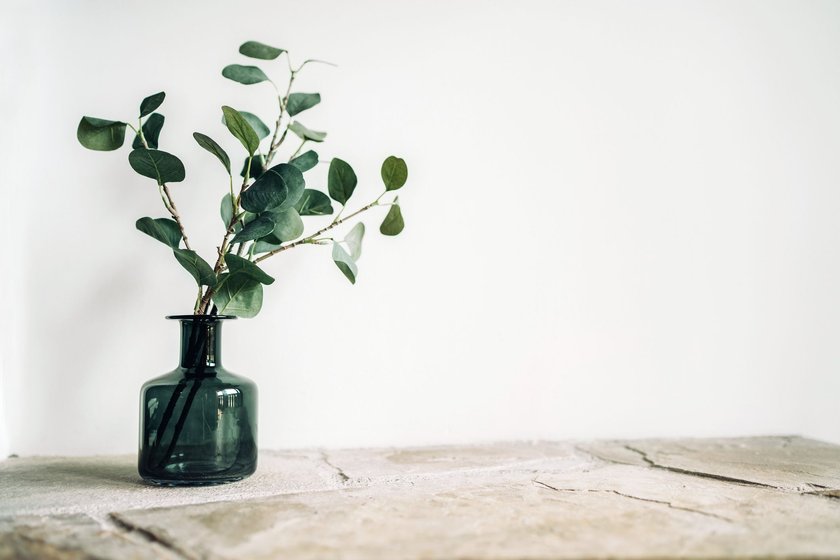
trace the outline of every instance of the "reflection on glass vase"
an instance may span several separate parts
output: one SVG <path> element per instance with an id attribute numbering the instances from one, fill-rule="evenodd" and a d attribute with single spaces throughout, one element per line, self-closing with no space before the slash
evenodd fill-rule
<path id="1" fill-rule="evenodd" d="M 139 473 L 144 480 L 160 485 L 211 485 L 241 480 L 255 472 L 257 460 L 257 386 L 251 381 L 225 370 L 221 362 L 221 322 L 235 317 L 182 315 L 167 317 L 181 322 L 181 345 L 179 366 L 171 372 L 144 383 L 141 391 Z"/>

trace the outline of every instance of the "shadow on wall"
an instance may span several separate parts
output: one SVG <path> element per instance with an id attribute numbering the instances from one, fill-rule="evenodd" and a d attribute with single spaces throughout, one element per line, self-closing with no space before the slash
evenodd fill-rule
<path id="1" fill-rule="evenodd" d="M 83 449 L 85 439 L 102 436 L 101 430 L 114 430 L 113 426 L 97 426 L 95 434 L 91 425 L 79 420 L 56 424 L 49 419 L 62 415 L 72 418 L 81 413 L 78 404 L 84 402 L 87 394 L 94 390 L 100 394 L 99 405 L 107 409 L 118 426 L 133 426 L 136 419 L 135 406 L 138 386 L 125 390 L 127 380 L 153 377 L 145 372 L 132 370 L 139 356 L 148 352 L 153 343 L 143 345 L 130 343 L 136 323 L 126 316 L 124 301 L 127 293 L 134 293 L 140 289 L 139 281 L 127 266 L 118 266 L 112 271 L 105 271 L 96 283 L 79 286 L 71 300 L 43 306 L 32 318 L 25 340 L 34 341 L 50 351 L 29 350 L 29 367 L 34 371 L 50 373 L 32 381 L 40 385 L 43 398 L 39 403 L 29 403 L 23 422 L 29 427 L 16 443 L 23 444 L 23 448 L 10 448 L 11 452 L 26 454 L 27 444 L 36 438 L 55 448 L 61 444 Z"/>

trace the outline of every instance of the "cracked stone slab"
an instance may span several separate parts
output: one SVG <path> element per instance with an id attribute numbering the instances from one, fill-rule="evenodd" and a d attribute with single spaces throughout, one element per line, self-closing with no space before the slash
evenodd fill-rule
<path id="1" fill-rule="evenodd" d="M 258 471 L 251 477 L 236 484 L 185 489 L 156 487 L 143 482 L 137 474 L 136 455 L 81 457 L 41 457 L 17 458 L 0 461 L 0 517 L 28 514 L 40 515 L 51 514 L 85 513 L 101 517 L 112 511 L 125 509 L 187 504 L 221 500 L 235 500 L 293 492 L 297 493 L 342 487 L 341 481 L 337 480 L 333 469 L 323 463 L 320 452 L 316 450 L 295 451 L 261 451 L 259 459 Z"/>
<path id="2" fill-rule="evenodd" d="M 44 516 L 20 516 L 13 519 L 0 519 L 0 558 L 9 559 L 38 558 L 61 560 L 102 559 L 119 558 L 129 560 L 177 560 L 183 557 L 170 549 L 133 531 L 115 531 L 87 515 L 79 514 Z"/>
<path id="3" fill-rule="evenodd" d="M 601 459 L 636 465 L 644 465 L 679 473 L 802 492 L 812 491 L 829 495 L 840 489 L 840 446 L 798 437 L 754 437 L 750 438 L 662 440 L 602 441 L 580 444 L 579 448 Z"/>
<path id="4" fill-rule="evenodd" d="M 131 457 L 14 459 L 0 464 L 0 558 L 143 558 L 150 549 L 162 558 L 388 558 L 553 559 L 576 558 L 840 558 L 840 447 L 797 437 L 727 439 L 512 443 L 397 449 L 313 450 L 262 453 L 257 475 L 239 483 L 211 488 L 163 489 L 138 483 Z"/>
<path id="5" fill-rule="evenodd" d="M 737 487 L 722 481 L 694 479 L 645 467 L 608 465 L 583 472 L 534 476 L 524 472 L 474 473 L 464 477 L 415 477 L 409 487 L 390 484 L 313 493 L 287 495 L 234 503 L 218 503 L 152 510 L 134 510 L 115 514 L 123 524 L 146 531 L 187 557 L 213 559 L 330 558 L 363 559 L 483 558 L 504 559 L 624 558 L 837 557 L 840 553 L 840 505 L 835 500 L 751 487 Z"/>

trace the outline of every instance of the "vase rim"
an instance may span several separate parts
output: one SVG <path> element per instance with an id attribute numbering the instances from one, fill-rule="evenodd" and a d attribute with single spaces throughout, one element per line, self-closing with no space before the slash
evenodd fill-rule
<path id="1" fill-rule="evenodd" d="M 213 322 L 219 320 L 230 320 L 237 319 L 237 316 L 227 315 L 169 315 L 164 318 L 171 320 L 185 320 L 202 321 Z"/>

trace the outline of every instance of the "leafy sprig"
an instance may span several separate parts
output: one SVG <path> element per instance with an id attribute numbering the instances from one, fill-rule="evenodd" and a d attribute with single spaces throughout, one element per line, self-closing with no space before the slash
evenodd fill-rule
<path id="1" fill-rule="evenodd" d="M 198 290 L 194 308 L 195 314 L 226 314 L 252 318 L 261 310 L 264 287 L 275 280 L 257 264 L 285 251 L 306 245 L 332 245 L 331 256 L 336 266 L 351 283 L 356 283 L 366 226 L 358 220 L 340 240 L 323 235 L 376 207 L 385 206 L 389 209 L 379 229 L 384 236 L 398 235 L 403 229 L 404 223 L 398 198 L 388 201 L 381 199 L 406 185 L 408 173 L 405 161 L 392 155 L 385 159 L 379 172 L 385 189 L 377 198 L 342 217 L 358 184 L 356 173 L 348 162 L 335 157 L 330 160 L 327 176 L 327 192 L 306 187 L 306 174 L 322 163 L 314 150 L 303 151 L 307 144 L 325 142 L 326 133 L 310 129 L 297 120 L 298 115 L 317 106 L 322 101 L 319 93 L 291 92 L 297 75 L 308 63 L 328 63 L 310 58 L 294 69 L 288 51 L 250 40 L 240 46 L 239 53 L 250 58 L 269 62 L 284 57 L 288 67 L 288 80 L 283 94 L 263 69 L 254 65 L 230 64 L 221 71 L 224 77 L 245 85 L 270 83 L 279 104 L 273 132 L 256 114 L 222 105 L 222 121 L 232 136 L 238 140 L 245 152 L 239 189 L 235 190 L 231 158 L 219 143 L 206 134 L 194 132 L 194 140 L 221 163 L 228 177 L 220 209 L 225 230 L 212 266 L 192 248 L 169 186 L 186 178 L 185 166 L 178 157 L 158 148 L 165 117 L 156 111 L 166 99 L 163 91 L 142 99 L 136 124 L 84 116 L 77 127 L 77 138 L 82 145 L 90 150 L 109 151 L 119 149 L 124 144 L 127 127 L 135 133 L 128 163 L 139 175 L 155 180 L 168 217 L 159 218 L 143 217 L 136 221 L 137 229 L 170 248 L 176 260 L 195 280 Z M 272 165 L 290 132 L 301 141 L 284 163 Z M 332 221 L 307 235 L 303 218 L 334 215 Z M 334 211 L 333 202 L 340 206 Z"/>

